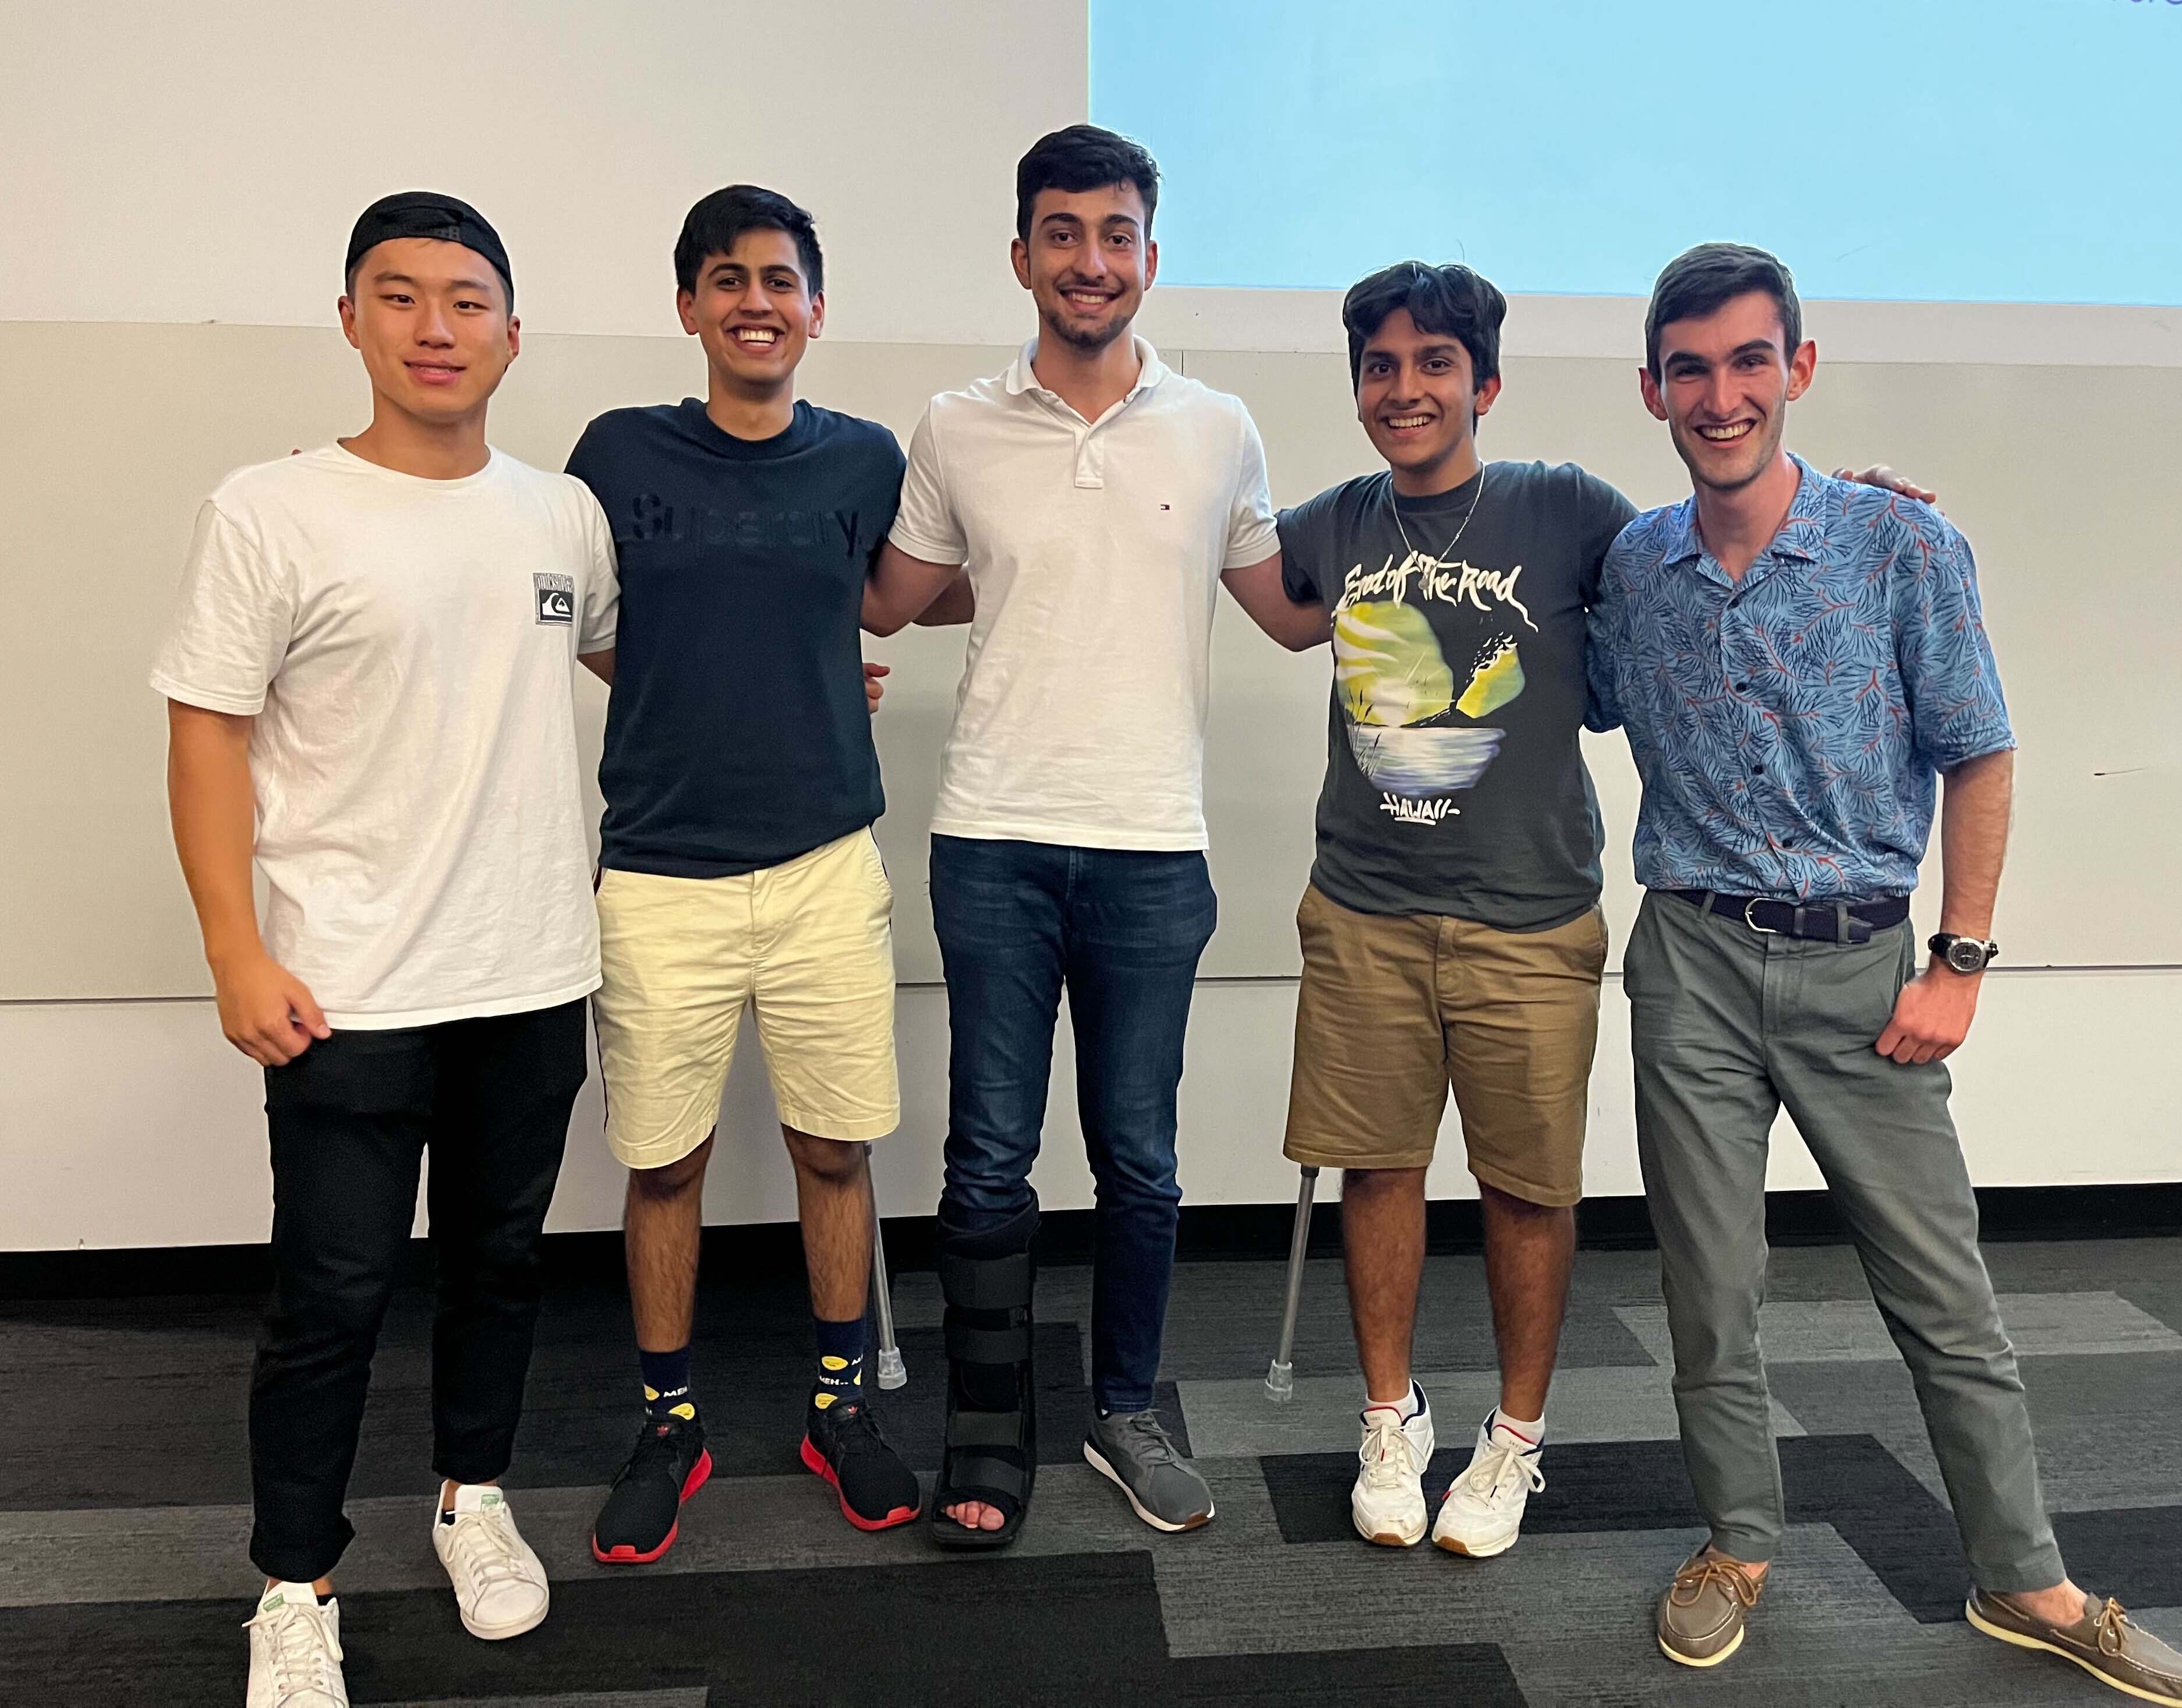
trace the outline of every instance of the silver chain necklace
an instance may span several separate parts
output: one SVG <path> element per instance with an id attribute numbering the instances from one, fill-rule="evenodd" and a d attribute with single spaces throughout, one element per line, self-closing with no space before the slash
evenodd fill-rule
<path id="1" fill-rule="evenodd" d="M 1433 562 L 1443 564 L 1459 543 L 1477 508 L 1485 489 L 1486 475 L 1485 465 L 1481 464 L 1476 490 L 1454 536 Z M 1390 480 L 1389 497 L 1398 530 L 1412 558 L 1420 556 L 1408 534 L 1400 515 L 1398 496 L 1393 492 Z"/>

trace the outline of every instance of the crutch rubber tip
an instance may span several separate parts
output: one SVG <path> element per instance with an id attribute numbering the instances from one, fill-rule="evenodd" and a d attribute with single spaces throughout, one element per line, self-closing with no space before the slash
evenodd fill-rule
<path id="1" fill-rule="evenodd" d="M 1284 1362 L 1277 1358 L 1271 1362 L 1265 1384 L 1269 1396 L 1275 1403 L 1287 1403 L 1293 1398 L 1294 1384 L 1293 1362 Z"/>
<path id="2" fill-rule="evenodd" d="M 880 1348 L 877 1356 L 877 1383 L 881 1389 L 891 1391 L 905 1387 L 909 1380 L 903 1357 L 900 1350 L 894 1348 Z"/>

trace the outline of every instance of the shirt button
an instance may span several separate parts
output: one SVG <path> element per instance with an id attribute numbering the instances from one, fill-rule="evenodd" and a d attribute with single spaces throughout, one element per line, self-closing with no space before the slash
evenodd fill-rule
<path id="1" fill-rule="evenodd" d="M 1753 765 L 1750 768 L 1753 776 L 1763 776 L 1764 768 L 1760 765 Z"/>
<path id="2" fill-rule="evenodd" d="M 1748 693 L 1751 685 L 1747 682 L 1738 682 L 1734 685 L 1735 690 L 1738 693 Z"/>

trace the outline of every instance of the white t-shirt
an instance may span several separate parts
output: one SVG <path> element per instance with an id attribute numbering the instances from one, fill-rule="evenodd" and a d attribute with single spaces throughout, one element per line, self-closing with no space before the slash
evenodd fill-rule
<path id="1" fill-rule="evenodd" d="M 612 644 L 619 596 L 610 528 L 589 490 L 568 475 L 538 471 L 496 451 L 477 474 L 442 481 L 389 471 L 335 446 L 231 474 L 201 508 L 174 620 L 150 679 L 170 700 L 255 718 L 249 751 L 257 806 L 257 859 L 270 888 L 263 935 L 269 954 L 308 985 L 333 1028 L 385 1029 L 538 1009 L 583 996 L 599 984 L 598 946 L 573 723 L 571 674 L 575 657 Z"/>
<path id="2" fill-rule="evenodd" d="M 1264 561 L 1278 549 L 1260 435 L 1241 402 L 1168 369 L 1140 337 L 1138 385 L 1095 424 L 1088 424 L 1033 375 L 1034 340 L 1004 374 L 933 398 L 912 438 L 893 543 L 928 563 L 966 563 L 977 601 L 963 678 L 944 751 L 933 830 L 950 835 L 1131 850 L 1184 851 L 1207 846 L 1201 785 L 1212 623 L 1221 572 Z"/>

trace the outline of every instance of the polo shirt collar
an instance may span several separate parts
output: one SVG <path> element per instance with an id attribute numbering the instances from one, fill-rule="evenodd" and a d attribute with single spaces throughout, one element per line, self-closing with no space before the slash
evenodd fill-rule
<path id="1" fill-rule="evenodd" d="M 1787 517 L 1760 558 L 1776 557 L 1809 562 L 1818 561 L 1823 543 L 1828 480 L 1792 452 L 1789 458 L 1799 471 L 1799 483 Z M 1673 565 L 1702 558 L 1705 551 L 1699 527 L 1694 494 L 1674 507 L 1662 562 Z"/>
<path id="2" fill-rule="evenodd" d="M 1033 368 L 1039 341 L 1035 336 L 1023 345 L 1005 375 L 1005 389 L 1010 396 L 1019 396 L 1027 391 L 1054 396 L 1038 380 Z M 1129 402 L 1140 393 L 1155 386 L 1171 373 L 1149 341 L 1133 333 L 1132 344 L 1140 363 L 1139 377 L 1122 400 Z"/>

